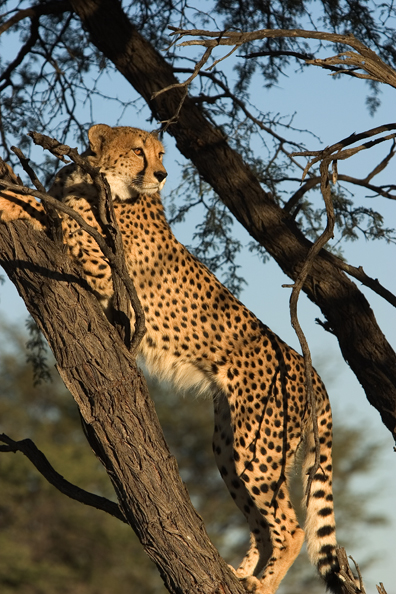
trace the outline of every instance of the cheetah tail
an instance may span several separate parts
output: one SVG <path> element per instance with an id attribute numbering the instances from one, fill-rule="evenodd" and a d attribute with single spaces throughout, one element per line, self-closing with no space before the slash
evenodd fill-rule
<path id="1" fill-rule="evenodd" d="M 337 544 L 336 539 L 332 487 L 332 448 L 331 413 L 322 412 L 318 419 L 320 443 L 320 466 L 313 478 L 310 489 L 310 493 L 307 505 L 307 493 L 309 473 L 315 462 L 315 445 L 313 431 L 308 428 L 305 440 L 305 454 L 303 463 L 304 499 L 303 503 L 306 508 L 306 516 L 305 531 L 308 555 L 311 561 L 317 568 L 319 573 L 326 583 L 328 590 L 334 594 L 344 594 L 342 583 L 337 576 L 339 566 L 335 551 Z"/>

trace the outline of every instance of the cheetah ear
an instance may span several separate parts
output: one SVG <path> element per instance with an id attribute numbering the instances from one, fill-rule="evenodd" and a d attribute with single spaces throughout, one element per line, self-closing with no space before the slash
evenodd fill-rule
<path id="1" fill-rule="evenodd" d="M 88 137 L 90 145 L 90 148 L 94 155 L 100 157 L 104 146 L 105 142 L 109 139 L 114 135 L 114 130 L 109 126 L 105 124 L 98 124 L 91 127 L 88 132 Z"/>
<path id="2" fill-rule="evenodd" d="M 162 140 L 163 132 L 161 129 L 157 129 L 150 132 L 151 136 L 155 137 L 154 138 Z"/>

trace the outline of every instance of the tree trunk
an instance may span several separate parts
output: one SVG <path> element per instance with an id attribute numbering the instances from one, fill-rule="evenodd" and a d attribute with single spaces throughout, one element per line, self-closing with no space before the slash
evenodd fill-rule
<path id="1" fill-rule="evenodd" d="M 19 221 L 0 225 L 0 263 L 16 287 L 46 338 L 55 356 L 59 373 L 76 400 L 86 427 L 91 446 L 105 467 L 114 486 L 123 514 L 138 536 L 150 558 L 155 562 L 169 591 L 175 594 L 243 594 L 244 590 L 209 540 L 202 521 L 190 503 L 187 492 L 179 476 L 176 461 L 167 448 L 144 378 L 114 329 L 108 322 L 95 298 L 85 290 L 80 273 L 62 249 L 58 248 L 44 233 L 35 231 L 26 222 Z"/>
<path id="2" fill-rule="evenodd" d="M 214 128 L 198 106 L 187 97 L 176 121 L 169 128 L 182 154 L 193 162 L 204 179 L 210 184 L 237 219 L 247 230 L 271 255 L 290 278 L 296 279 L 311 243 L 306 239 L 296 225 L 261 187 L 258 181 L 238 153 L 230 148 L 220 130 Z M 304 287 L 307 296 L 319 306 L 331 329 L 337 337 L 344 359 L 348 362 L 364 389 L 370 403 L 377 408 L 384 423 L 396 439 L 396 356 L 379 327 L 368 302 L 353 282 L 326 257 L 323 251 L 315 262 Z M 153 93 L 177 82 L 171 67 L 141 35 L 123 12 L 119 0 L 71 0 L 71 5 L 90 34 L 93 43 L 117 68 L 148 103 L 155 118 L 163 122 L 175 115 L 182 97 L 182 92 L 179 88 L 159 95 L 155 100 L 151 99 Z"/>

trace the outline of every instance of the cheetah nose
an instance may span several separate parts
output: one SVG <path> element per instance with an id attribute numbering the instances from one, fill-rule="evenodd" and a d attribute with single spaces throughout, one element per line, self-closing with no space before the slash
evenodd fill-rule
<path id="1" fill-rule="evenodd" d="M 167 172 L 163 171 L 155 171 L 154 173 L 154 177 L 160 182 L 162 182 L 167 176 Z"/>

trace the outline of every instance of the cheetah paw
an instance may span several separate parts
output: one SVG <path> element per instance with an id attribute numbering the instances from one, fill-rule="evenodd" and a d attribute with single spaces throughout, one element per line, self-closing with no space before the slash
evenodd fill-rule
<path id="1" fill-rule="evenodd" d="M 263 586 L 259 579 L 254 576 L 246 576 L 248 577 L 240 578 L 245 590 L 248 594 L 274 594 L 273 591 L 268 589 L 267 587 Z"/>

